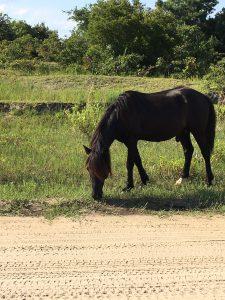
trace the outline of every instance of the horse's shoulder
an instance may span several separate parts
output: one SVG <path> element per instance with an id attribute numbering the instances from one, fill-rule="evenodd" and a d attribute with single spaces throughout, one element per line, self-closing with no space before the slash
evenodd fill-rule
<path id="1" fill-rule="evenodd" d="M 171 97 L 182 96 L 182 91 L 186 88 L 182 86 L 179 87 L 177 87 L 173 89 L 166 91 L 165 90 L 165 94 L 167 97 Z"/>
<path id="2" fill-rule="evenodd" d="M 179 88 L 177 88 L 169 91 L 166 93 L 166 97 L 169 99 L 170 99 L 174 102 L 181 104 L 185 104 L 185 106 L 188 102 L 188 99 L 185 93 L 184 92 L 185 88 L 183 87 Z"/>

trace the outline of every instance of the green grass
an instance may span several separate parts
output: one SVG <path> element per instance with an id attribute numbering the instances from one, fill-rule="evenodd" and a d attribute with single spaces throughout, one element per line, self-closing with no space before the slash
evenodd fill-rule
<path id="1" fill-rule="evenodd" d="M 115 77 L 103 76 L 77 75 L 59 75 L 37 76 L 24 76 L 17 74 L 10 73 L 7 71 L 0 71 L 0 101 L 5 102 L 26 102 L 30 103 L 45 102 L 59 102 L 86 103 L 89 101 L 102 101 L 107 103 L 118 96 L 120 93 L 131 89 L 146 92 L 153 92 L 181 85 L 190 85 L 197 90 L 204 91 L 204 86 L 202 81 L 196 79 L 190 80 L 181 80 L 169 78 L 152 78 L 126 77 L 113 76 Z"/>
<path id="2" fill-rule="evenodd" d="M 150 177 L 150 182 L 146 187 L 141 187 L 139 178 L 135 169 L 135 189 L 128 193 L 123 193 L 121 189 L 125 186 L 126 178 L 126 148 L 117 141 L 111 147 L 113 176 L 106 181 L 104 192 L 106 197 L 102 203 L 96 202 L 90 197 L 91 187 L 85 164 L 86 156 L 81 145 L 88 144 L 88 139 L 76 128 L 67 114 L 59 113 L 55 115 L 44 114 L 40 115 L 26 114 L 19 116 L 9 114 L 0 116 L 0 214 L 5 215 L 13 214 L 24 215 L 44 215 L 50 218 L 59 215 L 73 216 L 82 213 L 96 211 L 114 213 L 131 213 L 135 211 L 142 212 L 161 213 L 167 210 L 204 211 L 224 213 L 225 208 L 224 170 L 225 158 L 225 122 L 221 118 L 218 122 L 217 138 L 212 163 L 216 179 L 216 185 L 209 188 L 205 186 L 205 173 L 203 161 L 198 148 L 195 143 L 195 151 L 192 164 L 190 182 L 178 188 L 173 185 L 178 178 L 184 162 L 181 146 L 173 140 L 161 143 L 154 143 L 140 142 L 139 147 L 143 163 Z"/>
<path id="3" fill-rule="evenodd" d="M 180 145 L 173 140 L 163 143 L 154 143 L 140 142 L 139 147 L 143 162 L 150 177 L 150 183 L 145 187 L 141 187 L 138 175 L 135 170 L 135 189 L 128 193 L 123 193 L 121 189 L 125 186 L 126 178 L 126 148 L 116 141 L 111 148 L 113 171 L 113 177 L 108 179 L 105 185 L 105 198 L 103 202 L 92 201 L 90 181 L 85 166 L 86 157 L 82 145 L 89 144 L 90 134 L 96 125 L 95 119 L 99 120 L 108 103 L 112 102 L 122 92 L 130 89 L 148 92 L 153 92 L 181 85 L 187 85 L 204 92 L 204 83 L 198 79 L 188 80 L 180 80 L 169 78 L 153 78 L 62 75 L 34 76 L 24 76 L 7 71 L 0 71 L 0 102 L 25 102 L 29 103 L 48 102 L 71 102 L 77 104 L 77 109 L 73 114 L 63 113 L 38 115 L 31 111 L 26 111 L 21 115 L 14 111 L 9 114 L 0 114 L 0 214 L 5 215 L 13 214 L 26 215 L 44 215 L 50 218 L 61 214 L 71 216 L 92 211 L 116 213 L 148 212 L 160 214 L 172 210 L 222 212 L 225 211 L 224 167 L 225 157 L 225 123 L 224 119 L 225 111 L 222 106 L 218 107 L 221 117 L 218 123 L 216 146 L 213 158 L 213 167 L 216 177 L 216 186 L 207 189 L 205 182 L 205 173 L 203 161 L 198 148 L 195 143 L 195 152 L 193 160 L 190 182 L 178 188 L 173 185 L 178 178 L 184 162 L 183 153 Z M 81 132 L 89 132 L 89 138 Z"/>

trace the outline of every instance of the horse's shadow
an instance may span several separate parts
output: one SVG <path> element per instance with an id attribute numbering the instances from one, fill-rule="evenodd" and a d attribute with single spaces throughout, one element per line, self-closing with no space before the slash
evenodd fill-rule
<path id="1" fill-rule="evenodd" d="M 176 211 L 197 210 L 201 210 L 219 206 L 225 204 L 225 193 L 219 193 L 218 191 L 214 191 L 211 187 L 207 190 L 199 190 L 195 192 L 189 193 L 180 197 L 164 197 L 166 198 L 160 197 L 144 196 L 140 197 L 132 195 L 129 199 L 125 199 L 121 197 L 106 197 L 99 202 L 103 203 L 108 206 L 118 208 L 123 208 L 129 210 L 139 209 L 143 209 L 151 211 L 168 211 L 172 210 Z"/>

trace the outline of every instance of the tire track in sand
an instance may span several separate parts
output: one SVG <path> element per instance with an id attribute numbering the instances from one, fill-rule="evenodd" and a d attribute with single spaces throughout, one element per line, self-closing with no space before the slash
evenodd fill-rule
<path id="1" fill-rule="evenodd" d="M 0 218 L 0 299 L 109 299 L 225 299 L 225 221 L 224 217 L 200 218 L 177 216 L 166 218 L 161 218 L 150 216 L 135 216 L 91 216 L 75 221 L 64 219 L 55 220 L 51 223 L 39 218 Z"/>

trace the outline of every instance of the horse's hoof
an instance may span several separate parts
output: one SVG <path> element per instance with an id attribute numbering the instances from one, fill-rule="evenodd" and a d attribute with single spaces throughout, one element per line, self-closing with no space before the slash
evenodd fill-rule
<path id="1" fill-rule="evenodd" d="M 149 180 L 145 181 L 142 181 L 142 185 L 146 186 L 148 184 Z"/>
<path id="2" fill-rule="evenodd" d="M 150 180 L 148 176 L 146 176 L 142 181 L 143 186 L 144 185 L 148 185 L 147 184 Z"/>
<path id="3" fill-rule="evenodd" d="M 183 177 L 179 178 L 180 179 L 176 181 L 175 186 L 179 186 L 188 181 L 188 179 L 186 178 L 181 178 Z"/>
<path id="4" fill-rule="evenodd" d="M 126 192 L 128 192 L 132 190 L 134 187 L 135 186 L 127 186 L 121 191 Z"/>
<path id="5" fill-rule="evenodd" d="M 210 187 L 211 186 L 215 186 L 216 182 L 214 178 L 212 181 L 208 182 L 208 186 Z"/>

